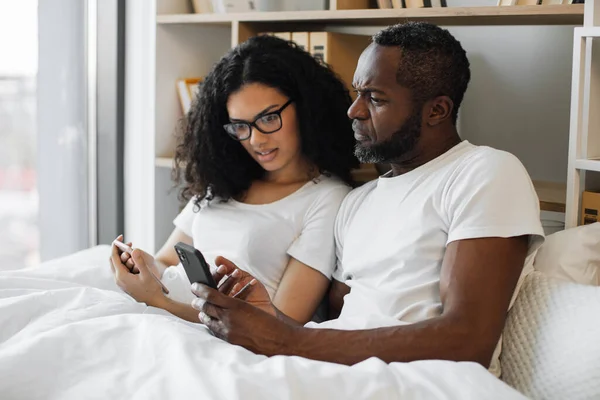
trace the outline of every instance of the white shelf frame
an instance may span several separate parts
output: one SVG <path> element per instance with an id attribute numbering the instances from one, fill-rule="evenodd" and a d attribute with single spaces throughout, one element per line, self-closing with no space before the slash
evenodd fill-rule
<path id="1" fill-rule="evenodd" d="M 572 84 L 571 105 L 571 119 L 569 139 L 565 228 L 571 228 L 578 225 L 580 214 L 582 192 L 585 190 L 585 171 L 600 172 L 600 120 L 596 117 L 597 111 L 592 115 L 593 110 L 600 110 L 600 76 L 594 74 L 600 70 L 600 66 L 591 64 L 600 62 L 600 54 L 593 53 L 595 43 L 597 52 L 600 48 L 597 44 L 600 39 L 600 4 L 596 1 L 589 1 L 585 3 L 584 14 L 584 27 L 574 29 Z"/>

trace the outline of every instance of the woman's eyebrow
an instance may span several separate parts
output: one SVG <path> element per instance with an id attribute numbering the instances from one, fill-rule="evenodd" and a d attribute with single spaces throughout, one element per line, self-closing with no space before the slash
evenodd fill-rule
<path id="1" fill-rule="evenodd" d="M 255 115 L 253 118 L 254 119 L 258 118 L 266 113 L 272 109 L 278 107 L 278 104 L 274 104 L 267 107 Z M 235 118 L 231 118 L 229 119 L 233 122 L 247 122 L 246 120 Z"/>

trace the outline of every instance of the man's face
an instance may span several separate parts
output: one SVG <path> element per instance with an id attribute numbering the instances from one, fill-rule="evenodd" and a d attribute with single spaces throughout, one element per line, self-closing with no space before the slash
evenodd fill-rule
<path id="1" fill-rule="evenodd" d="M 353 85 L 358 93 L 358 97 L 348 110 L 348 115 L 353 121 L 353 128 L 356 140 L 355 154 L 361 162 L 370 163 L 392 162 L 401 159 L 413 150 L 417 143 L 421 132 L 422 116 L 420 107 L 415 107 L 412 100 L 410 90 L 399 85 L 396 79 L 396 75 L 401 57 L 401 51 L 394 47 L 389 47 L 372 44 L 363 53 L 360 58 L 354 76 Z"/>

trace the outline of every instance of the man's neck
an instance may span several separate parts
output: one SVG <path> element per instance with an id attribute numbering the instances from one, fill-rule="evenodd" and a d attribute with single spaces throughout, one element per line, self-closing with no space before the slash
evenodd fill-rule
<path id="1" fill-rule="evenodd" d="M 445 153 L 462 141 L 455 129 L 451 134 L 441 135 L 441 138 L 435 138 L 432 140 L 420 140 L 415 149 L 400 160 L 396 160 L 391 163 L 392 176 L 398 176 L 413 170 L 423 165 Z"/>

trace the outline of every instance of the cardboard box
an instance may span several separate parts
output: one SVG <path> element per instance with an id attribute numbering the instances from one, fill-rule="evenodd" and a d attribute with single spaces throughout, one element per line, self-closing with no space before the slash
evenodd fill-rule
<path id="1" fill-rule="evenodd" d="M 582 197 L 582 202 L 581 219 L 580 224 L 583 225 L 591 224 L 600 221 L 600 193 L 596 193 L 587 191 L 584 191 Z"/>

